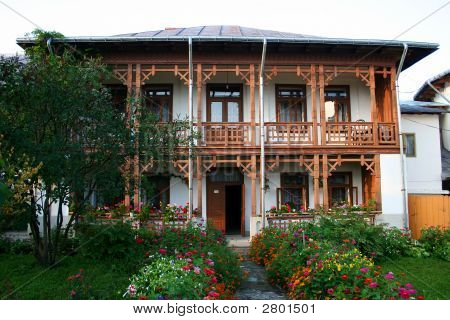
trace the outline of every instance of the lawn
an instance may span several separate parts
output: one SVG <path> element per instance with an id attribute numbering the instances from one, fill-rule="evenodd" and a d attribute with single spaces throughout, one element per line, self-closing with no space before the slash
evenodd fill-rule
<path id="1" fill-rule="evenodd" d="M 50 269 L 40 266 L 32 255 L 26 254 L 0 254 L 0 299 L 68 299 L 71 288 L 70 282 L 66 280 L 70 276 L 78 273 L 81 268 L 85 270 L 84 274 L 86 282 L 92 286 L 93 294 L 97 299 L 115 299 L 119 298 L 121 294 L 125 292 L 128 285 L 129 272 L 111 262 L 101 261 L 88 259 L 82 255 L 70 256 L 58 265 Z"/>
<path id="2" fill-rule="evenodd" d="M 382 264 L 384 270 L 388 270 L 394 272 L 394 274 L 399 275 L 403 273 L 402 279 L 407 281 L 413 283 L 415 288 L 427 299 L 450 299 L 450 262 L 434 258 L 423 258 L 401 257 L 397 259 L 384 261 Z"/>

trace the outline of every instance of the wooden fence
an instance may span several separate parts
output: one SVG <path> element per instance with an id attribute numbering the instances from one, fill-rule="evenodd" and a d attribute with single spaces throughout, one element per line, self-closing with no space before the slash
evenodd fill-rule
<path id="1" fill-rule="evenodd" d="M 414 194 L 410 194 L 408 198 L 409 218 L 409 223 L 413 238 L 418 239 L 420 236 L 420 229 L 432 226 L 450 227 L 450 196 L 446 195 L 436 195 Z"/>

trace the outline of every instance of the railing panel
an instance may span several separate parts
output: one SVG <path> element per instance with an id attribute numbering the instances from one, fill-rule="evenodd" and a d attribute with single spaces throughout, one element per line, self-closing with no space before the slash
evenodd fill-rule
<path id="1" fill-rule="evenodd" d="M 266 129 L 266 145 L 305 145 L 312 144 L 312 123 L 307 122 L 305 123 L 275 123 L 266 123 L 265 127 Z"/>
<path id="2" fill-rule="evenodd" d="M 220 145 L 227 146 L 231 145 L 240 146 L 247 146 L 251 144 L 250 133 L 251 128 L 249 123 L 203 123 L 202 126 L 202 144 L 207 146 L 214 145 Z"/>
<path id="3" fill-rule="evenodd" d="M 397 135 L 396 133 L 397 131 L 396 125 L 397 124 L 393 123 L 382 122 L 378 124 L 378 140 L 380 145 L 396 145 L 397 143 Z"/>
<path id="4" fill-rule="evenodd" d="M 326 123 L 326 144 L 335 145 L 346 145 L 350 146 L 367 145 L 373 145 L 374 141 L 373 136 L 373 123 L 369 122 L 341 122 L 337 123 Z"/>

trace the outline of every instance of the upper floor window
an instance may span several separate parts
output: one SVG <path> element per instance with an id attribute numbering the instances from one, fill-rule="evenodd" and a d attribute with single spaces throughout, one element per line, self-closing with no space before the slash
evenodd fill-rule
<path id="1" fill-rule="evenodd" d="M 351 117 L 349 86 L 326 86 L 325 89 L 325 117 L 328 122 L 351 122 Z"/>
<path id="2" fill-rule="evenodd" d="M 243 118 L 242 103 L 242 85 L 238 84 L 229 84 L 223 85 L 219 84 L 216 84 L 208 86 L 208 97 L 207 120 L 211 122 L 241 122 Z"/>
<path id="3" fill-rule="evenodd" d="M 291 85 L 277 85 L 276 90 L 277 122 L 307 122 L 306 101 L 306 90 L 305 86 Z"/>
<path id="4" fill-rule="evenodd" d="M 143 104 L 146 109 L 150 112 L 154 114 L 159 122 L 168 122 L 172 120 L 172 101 L 173 103 L 172 86 L 170 85 L 148 85 L 143 88 L 142 97 L 143 95 Z"/>
<path id="5" fill-rule="evenodd" d="M 404 153 L 406 157 L 415 157 L 416 155 L 416 151 L 415 134 L 413 133 L 404 133 L 403 136 L 403 141 Z"/>

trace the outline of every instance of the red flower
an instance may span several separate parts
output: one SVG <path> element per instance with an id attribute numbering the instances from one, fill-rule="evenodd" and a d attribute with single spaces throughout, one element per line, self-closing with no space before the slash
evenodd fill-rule
<path id="1" fill-rule="evenodd" d="M 216 284 L 218 281 L 216 277 L 212 277 L 211 280 L 212 283 Z"/>
<path id="2" fill-rule="evenodd" d="M 210 291 L 208 294 L 208 296 L 215 298 L 219 297 L 220 296 L 217 292 L 213 291 Z"/>
<path id="3" fill-rule="evenodd" d="M 205 274 L 209 276 L 211 276 L 215 274 L 215 271 L 212 269 L 205 267 L 204 270 Z"/>
<path id="4" fill-rule="evenodd" d="M 187 271 L 191 270 L 189 269 L 191 268 L 187 265 L 186 265 L 182 267 L 182 270 Z"/>
<path id="5" fill-rule="evenodd" d="M 343 279 L 341 280 L 347 280 L 348 278 L 348 276 L 344 274 L 344 276 L 343 274 L 341 278 Z"/>
<path id="6" fill-rule="evenodd" d="M 139 296 L 139 300 L 148 300 L 147 296 Z"/>
<path id="7" fill-rule="evenodd" d="M 139 246 L 140 245 L 143 243 L 143 239 L 140 237 L 136 237 L 136 242 Z"/>
<path id="8" fill-rule="evenodd" d="M 160 250 L 159 248 L 159 253 L 162 254 L 166 254 L 167 252 L 167 250 L 162 248 Z"/>
<path id="9" fill-rule="evenodd" d="M 422 296 L 417 296 L 417 300 L 424 300 L 424 297 Z"/>

